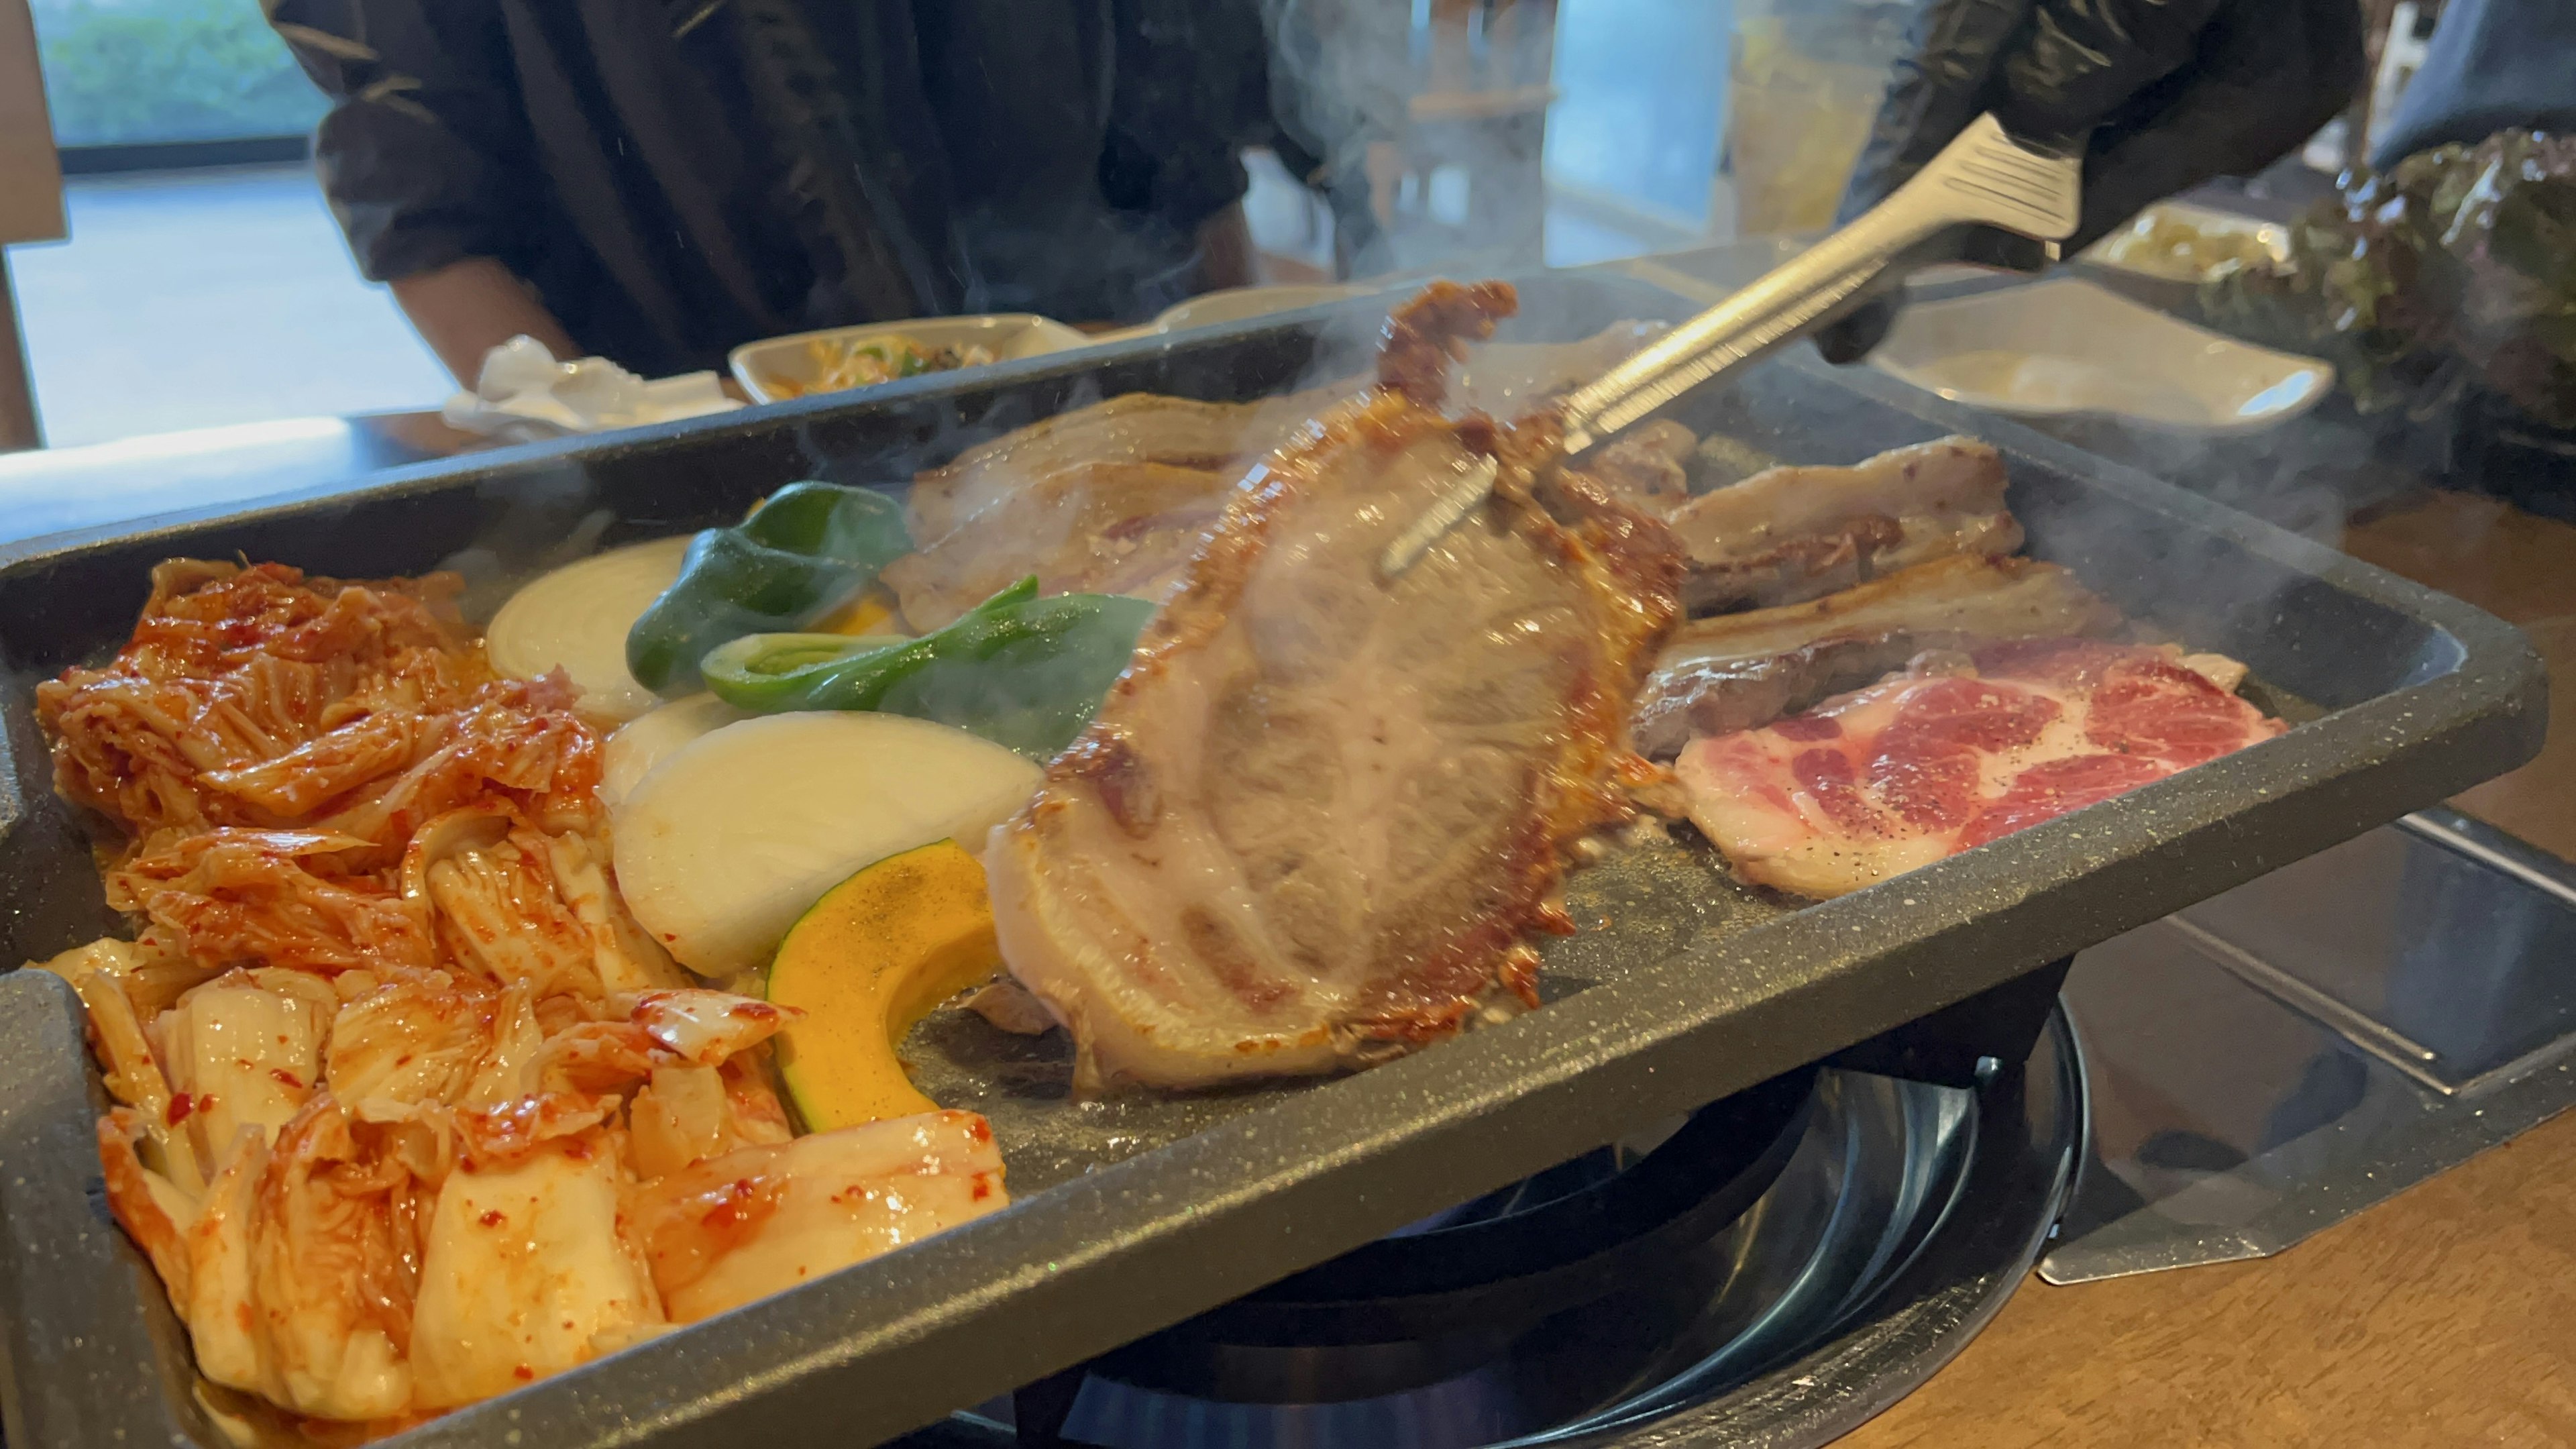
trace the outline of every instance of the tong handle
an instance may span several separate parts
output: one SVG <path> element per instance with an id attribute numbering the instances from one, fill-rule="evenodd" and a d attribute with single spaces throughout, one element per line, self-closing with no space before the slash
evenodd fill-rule
<path id="1" fill-rule="evenodd" d="M 1981 115 L 1922 170 L 1885 200 L 1790 261 L 1692 319 L 1564 401 L 1566 452 L 1574 455 L 1651 414 L 1683 393 L 1820 325 L 1840 306 L 1892 268 L 1912 269 L 1922 244 L 1969 226 L 1992 226 L 2052 244 L 2073 234 L 2080 217 L 2080 159 L 2015 140 L 1991 114 Z"/>

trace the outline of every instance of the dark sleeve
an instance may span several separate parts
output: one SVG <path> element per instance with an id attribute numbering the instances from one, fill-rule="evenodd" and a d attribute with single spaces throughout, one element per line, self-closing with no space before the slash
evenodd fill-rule
<path id="1" fill-rule="evenodd" d="M 334 103 L 316 132 L 316 164 L 324 190 L 363 275 L 374 281 L 401 280 L 473 256 L 497 257 L 524 274 L 528 209 L 524 111 L 515 88 L 506 29 L 497 0 L 273 0 L 268 16 L 305 71 Z"/>
<path id="2" fill-rule="evenodd" d="M 2561 0 L 2451 0 L 2442 11 L 2421 66 L 2399 100 L 2383 137 L 2370 158 L 2373 168 L 2385 171 L 2410 154 L 2448 143 L 2473 145 L 2499 130 L 2514 128 L 2561 132 L 2576 125 L 2576 6 Z"/>
<path id="3" fill-rule="evenodd" d="M 1257 0 L 1114 0 L 1114 78 L 1102 171 L 1103 191 L 1114 206 L 1149 213 L 1184 233 L 1240 198 L 1248 184 L 1238 157 L 1240 148 L 1268 138 L 1268 44 Z"/>

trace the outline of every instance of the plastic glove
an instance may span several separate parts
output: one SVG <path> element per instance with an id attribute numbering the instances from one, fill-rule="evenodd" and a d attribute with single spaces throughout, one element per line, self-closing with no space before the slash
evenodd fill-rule
<path id="1" fill-rule="evenodd" d="M 2026 139 L 2083 148 L 2083 214 L 2077 231 L 2063 246 L 2069 255 L 2107 234 L 2148 204 L 2215 176 L 2253 174 L 2301 143 L 2351 103 L 2365 66 L 2361 13 L 2356 0 L 1929 0 L 1917 18 L 1911 54 L 1899 63 L 1840 210 L 1845 221 L 1874 205 L 1915 174 L 1979 114 L 1993 110 L 2009 130 Z M 1854 362 L 1877 344 L 1895 316 L 1895 296 L 1880 295 L 1818 334 L 1818 347 L 1831 361 Z M 1966 260 L 2036 270 L 2045 256 L 2039 244 L 1998 232 L 1980 232 L 1968 243 Z"/>

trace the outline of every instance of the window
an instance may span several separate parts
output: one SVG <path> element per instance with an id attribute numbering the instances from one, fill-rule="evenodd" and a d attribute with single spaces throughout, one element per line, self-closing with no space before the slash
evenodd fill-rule
<path id="1" fill-rule="evenodd" d="M 1555 68 L 1560 97 L 1550 118 L 1546 155 L 1547 176 L 1555 185 L 1694 229 L 1709 227 L 1735 6 L 1728 0 L 1567 0 L 1560 12 Z"/>
<path id="2" fill-rule="evenodd" d="M 309 131 L 323 112 L 323 101 L 269 28 L 257 0 L 32 0 L 31 8 L 57 144 L 65 148 L 168 143 L 300 135 Z"/>

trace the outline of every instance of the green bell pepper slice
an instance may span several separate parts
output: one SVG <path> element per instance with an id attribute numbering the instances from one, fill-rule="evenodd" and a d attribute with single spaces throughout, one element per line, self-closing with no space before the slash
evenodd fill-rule
<path id="1" fill-rule="evenodd" d="M 730 705 L 756 714 L 808 710 L 869 710 L 913 716 L 963 728 L 1034 759 L 1046 760 L 1061 752 L 1087 725 L 1128 662 L 1154 606 L 1146 600 L 1114 595 L 1073 594 L 1039 598 L 1034 576 L 996 594 L 945 628 L 920 638 L 892 643 L 833 635 L 782 633 L 737 638 L 711 651 L 702 662 L 706 686 Z"/>
<path id="2" fill-rule="evenodd" d="M 695 693 L 701 684 L 698 662 L 714 647 L 747 635 L 805 629 L 854 602 L 886 565 L 913 548 L 899 503 L 873 490 L 808 481 L 790 484 L 776 492 L 741 525 L 698 533 L 686 552 L 679 578 L 633 625 L 627 641 L 627 666 L 637 681 L 666 698 Z"/>

